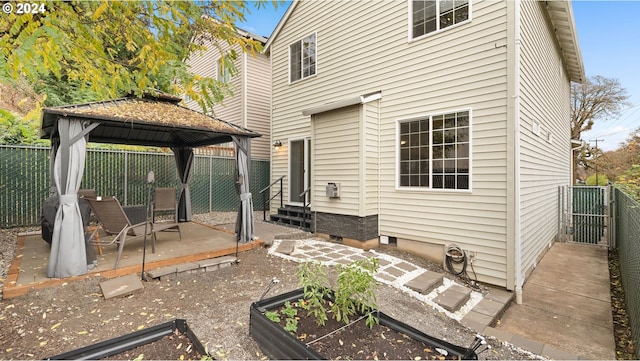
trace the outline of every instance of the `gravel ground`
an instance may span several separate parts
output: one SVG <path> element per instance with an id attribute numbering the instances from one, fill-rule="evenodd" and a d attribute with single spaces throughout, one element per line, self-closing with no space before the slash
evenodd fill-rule
<path id="1" fill-rule="evenodd" d="M 276 277 L 281 281 L 268 292 L 267 297 L 298 288 L 296 276 L 297 263 L 269 255 L 266 249 L 257 249 L 239 254 L 240 263 L 217 271 L 197 274 L 181 274 L 169 280 L 145 282 L 144 289 L 126 297 L 104 300 L 99 285 L 102 279 L 98 278 L 70 283 L 60 287 L 33 291 L 24 296 L 0 301 L 0 359 L 40 359 L 178 318 L 185 318 L 193 330 L 214 357 L 218 359 L 251 360 L 265 358 L 249 334 L 249 305 L 262 295 L 272 278 Z M 473 340 L 476 333 L 427 305 L 390 286 L 380 285 L 378 289 L 378 305 L 380 310 L 428 334 L 462 346 L 468 346 Z M 540 357 L 490 339 L 492 349 L 480 354 L 480 359 L 540 359 Z M 15 247 L 15 234 L 24 230 L 0 230 L 0 278 L 4 281 Z M 443 272 L 439 267 L 423 259 L 397 251 L 390 253 L 422 267 Z M 229 223 L 228 215 L 197 215 L 197 220 L 212 224 Z"/>

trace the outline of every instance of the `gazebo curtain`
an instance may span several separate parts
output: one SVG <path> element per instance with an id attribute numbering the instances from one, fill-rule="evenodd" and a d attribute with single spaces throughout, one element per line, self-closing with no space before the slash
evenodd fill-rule
<path id="1" fill-rule="evenodd" d="M 78 204 L 77 192 L 80 186 L 84 170 L 86 151 L 86 141 L 83 123 L 60 117 L 58 121 L 58 130 L 60 138 L 59 144 L 51 155 L 55 157 L 53 171 L 53 177 L 56 192 L 59 196 L 59 206 L 56 214 L 52 238 L 51 251 L 47 268 L 47 276 L 60 278 L 86 274 L 87 270 L 85 239 L 81 213 Z"/>
<path id="2" fill-rule="evenodd" d="M 174 153 L 177 170 L 181 182 L 181 186 L 178 197 L 178 222 L 188 222 L 192 220 L 192 211 L 189 184 L 194 157 L 193 147 L 176 147 L 172 149 Z"/>
<path id="3" fill-rule="evenodd" d="M 253 217 L 253 206 L 252 195 L 250 192 L 250 144 L 250 138 L 244 137 L 238 137 L 234 136 L 233 139 L 236 149 L 237 173 L 237 190 L 240 197 L 240 204 L 236 224 L 236 228 L 237 240 L 242 243 L 252 242 L 254 238 Z"/>

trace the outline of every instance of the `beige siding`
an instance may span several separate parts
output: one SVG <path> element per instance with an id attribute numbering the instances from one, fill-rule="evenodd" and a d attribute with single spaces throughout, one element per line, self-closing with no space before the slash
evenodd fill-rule
<path id="1" fill-rule="evenodd" d="M 271 79 L 269 58 L 262 54 L 257 54 L 255 57 L 249 54 L 246 54 L 247 65 L 246 66 L 247 75 L 246 79 L 247 83 L 246 90 L 246 127 L 261 134 L 261 137 L 252 139 L 252 158 L 269 159 L 271 150 L 270 127 Z"/>
<path id="2" fill-rule="evenodd" d="M 262 54 L 252 55 L 243 53 L 237 46 L 234 50 L 239 54 L 234 63 L 237 72 L 231 79 L 231 89 L 234 94 L 226 96 L 223 102 L 213 107 L 213 115 L 220 119 L 252 130 L 262 134 L 262 137 L 252 139 L 252 158 L 268 159 L 270 155 L 270 102 L 270 68 L 268 58 Z M 191 71 L 202 76 L 217 78 L 217 63 L 220 57 L 220 51 L 209 42 L 206 52 L 192 54 L 187 60 Z M 198 104 L 191 100 L 185 100 L 186 106 L 197 111 L 202 111 Z M 227 51 L 230 45 L 221 43 L 222 51 Z"/>
<path id="3" fill-rule="evenodd" d="M 379 102 L 379 169 L 368 171 L 367 176 L 379 173 L 380 211 L 380 234 L 405 239 L 444 245 L 455 242 L 464 248 L 477 251 L 478 259 L 474 266 L 480 280 L 506 286 L 507 143 L 506 138 L 507 103 L 506 48 L 506 2 L 482 1 L 473 2 L 473 21 L 417 41 L 407 42 L 408 3 L 404 1 L 335 2 L 328 6 L 325 2 L 301 1 L 271 46 L 273 81 L 273 139 L 285 139 L 311 135 L 310 118 L 300 114 L 303 109 L 380 90 L 384 96 Z M 396 189 L 396 123 L 401 119 L 459 110 L 470 110 L 472 115 L 472 190 L 454 192 L 432 191 L 409 191 Z M 317 33 L 317 76 L 291 84 L 288 81 L 288 46 L 313 32 Z M 286 151 L 282 150 L 273 156 L 273 179 L 286 174 L 287 164 Z M 377 186 L 367 182 L 366 194 L 370 196 Z M 367 201 L 367 214 L 378 207 Z M 353 21 L 354 16 L 368 20 L 364 22 Z M 344 169 L 345 176 L 352 176 L 351 170 Z"/>
<path id="4" fill-rule="evenodd" d="M 360 106 L 352 106 L 350 107 L 314 115 L 312 119 L 312 132 L 313 148 L 311 161 L 313 165 L 312 178 L 312 210 L 322 212 L 359 216 L 359 205 L 361 188 L 359 163 L 361 158 L 359 133 Z M 329 182 L 341 184 L 340 198 L 326 198 L 325 187 Z"/>
<path id="5" fill-rule="evenodd" d="M 543 9 L 544 4 L 536 2 L 523 1 L 521 15 L 521 35 L 522 39 L 521 68 L 521 210 L 522 268 L 525 273 L 530 272 L 538 258 L 544 250 L 553 240 L 557 232 L 557 186 L 570 184 L 570 114 L 569 81 L 561 59 L 556 51 L 557 47 L 554 35 Z M 540 131 L 533 131 L 536 124 Z M 550 140 L 548 134 L 553 134 Z"/>

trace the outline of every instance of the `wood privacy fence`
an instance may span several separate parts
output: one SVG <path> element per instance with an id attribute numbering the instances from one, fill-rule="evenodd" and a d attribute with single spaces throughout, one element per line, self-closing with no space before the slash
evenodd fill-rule
<path id="1" fill-rule="evenodd" d="M 155 176 L 154 187 L 179 187 L 180 183 L 178 179 L 173 153 L 164 153 L 98 149 L 88 149 L 84 174 L 81 188 L 95 189 L 98 195 L 117 197 L 123 205 L 135 205 L 146 204 L 147 190 L 146 180 L 148 172 L 152 170 Z M 49 196 L 50 180 L 49 162 L 50 152 L 49 147 L 12 146 L 0 145 L 0 228 L 22 227 L 40 225 L 41 203 Z M 190 185 L 193 214 L 212 212 L 229 212 L 236 211 L 240 201 L 235 189 L 236 173 L 236 158 L 206 155 L 195 155 Z M 269 184 L 269 160 L 252 160 L 250 186 L 254 195 Z M 262 210 L 264 206 L 261 197 L 254 197 L 254 210 Z"/>

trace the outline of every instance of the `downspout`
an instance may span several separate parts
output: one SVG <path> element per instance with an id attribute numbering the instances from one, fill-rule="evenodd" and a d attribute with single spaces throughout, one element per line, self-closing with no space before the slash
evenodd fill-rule
<path id="1" fill-rule="evenodd" d="M 515 19 L 514 23 L 515 31 L 515 48 L 514 53 L 515 61 L 514 82 L 515 82 L 513 99 L 514 101 L 514 154 L 515 169 L 514 184 L 514 223 L 515 221 L 514 230 L 515 276 L 515 282 L 516 304 L 522 304 L 522 288 L 523 284 L 522 269 L 521 219 L 521 186 L 520 141 L 520 68 L 521 57 L 520 53 L 521 47 L 520 29 L 521 17 L 521 0 L 515 0 Z"/>
<path id="2" fill-rule="evenodd" d="M 247 57 L 247 53 L 243 51 L 243 127 L 248 129 L 248 119 L 247 108 L 248 98 L 247 100 L 248 94 L 248 87 L 247 78 L 248 80 L 247 71 L 248 68 L 247 63 L 248 59 Z"/>

